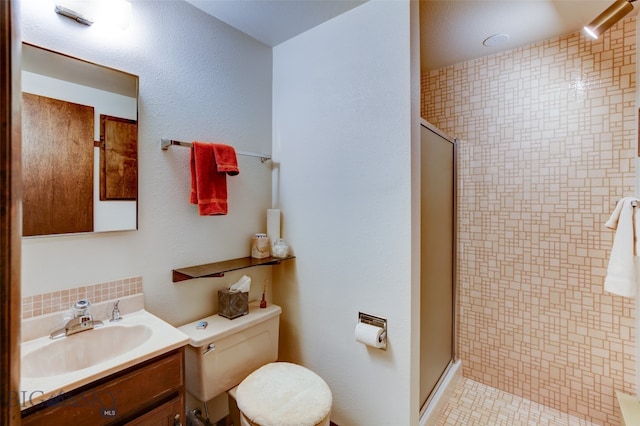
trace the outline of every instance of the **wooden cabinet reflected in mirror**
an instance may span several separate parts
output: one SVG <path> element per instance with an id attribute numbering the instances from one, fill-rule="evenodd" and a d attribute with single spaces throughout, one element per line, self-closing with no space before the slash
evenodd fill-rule
<path id="1" fill-rule="evenodd" d="M 100 200 L 135 200 L 137 196 L 137 121 L 129 120 L 123 118 L 100 115 Z"/>
<path id="2" fill-rule="evenodd" d="M 23 92 L 23 129 L 22 133 L 23 145 L 23 236 L 59 234 L 93 231 L 93 143 L 94 111 L 92 107 L 72 103 Z"/>
<path id="3" fill-rule="evenodd" d="M 137 198 L 138 191 L 137 146 L 138 131 L 137 110 L 138 76 L 94 64 L 24 43 L 22 80 L 23 92 L 23 236 L 55 235 L 77 233 L 131 230 L 137 229 Z"/>

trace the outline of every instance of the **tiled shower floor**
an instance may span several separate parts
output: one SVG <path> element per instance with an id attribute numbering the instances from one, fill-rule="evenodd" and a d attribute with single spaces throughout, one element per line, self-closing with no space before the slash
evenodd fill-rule
<path id="1" fill-rule="evenodd" d="M 485 426 L 514 426 L 518 425 L 527 426 L 547 425 L 552 426 L 595 426 L 594 424 L 559 411 L 479 383 L 469 379 L 461 378 L 456 387 L 455 391 L 445 407 L 438 421 L 436 426 L 461 425 L 468 426 L 472 425 Z"/>

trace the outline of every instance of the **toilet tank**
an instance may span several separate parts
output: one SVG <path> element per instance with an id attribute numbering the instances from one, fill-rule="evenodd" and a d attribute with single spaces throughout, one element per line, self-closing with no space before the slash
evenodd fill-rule
<path id="1" fill-rule="evenodd" d="M 180 330 L 190 336 L 191 340 L 185 351 L 185 372 L 186 390 L 200 401 L 207 401 L 236 386 L 249 374 L 263 365 L 277 360 L 278 350 L 280 307 L 276 305 L 270 305 L 265 308 L 259 308 L 259 302 L 251 302 L 249 306 L 249 314 L 230 320 L 216 314 L 181 326 Z M 202 321 L 206 321 L 208 325 L 203 330 L 195 327 Z"/>

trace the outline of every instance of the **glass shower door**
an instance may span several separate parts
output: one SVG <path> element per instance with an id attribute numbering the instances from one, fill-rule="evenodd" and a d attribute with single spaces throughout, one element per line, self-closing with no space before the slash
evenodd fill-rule
<path id="1" fill-rule="evenodd" d="M 454 357 L 454 295 L 455 263 L 455 142 L 444 137 L 432 126 L 424 121 L 421 130 L 421 283 L 420 406 L 423 407 L 435 389 L 439 380 Z"/>

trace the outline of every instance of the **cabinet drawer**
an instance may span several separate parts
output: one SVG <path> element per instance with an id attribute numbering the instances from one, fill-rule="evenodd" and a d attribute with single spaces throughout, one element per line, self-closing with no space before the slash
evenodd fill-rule
<path id="1" fill-rule="evenodd" d="M 174 395 L 182 395 L 184 383 L 183 370 L 183 349 L 178 350 L 130 368 L 121 373 L 110 376 L 93 384 L 88 385 L 68 393 L 58 400 L 44 402 L 41 407 L 34 407 L 36 411 L 23 417 L 22 425 L 85 425 L 89 426 L 100 425 L 121 424 L 149 411 L 163 401 L 167 401 Z"/>
<path id="2" fill-rule="evenodd" d="M 184 400 L 182 396 L 179 396 L 170 401 L 155 408 L 143 415 L 130 422 L 126 423 L 125 426 L 146 426 L 150 425 L 159 426 L 174 426 L 178 424 L 186 425 L 183 413 Z"/>

